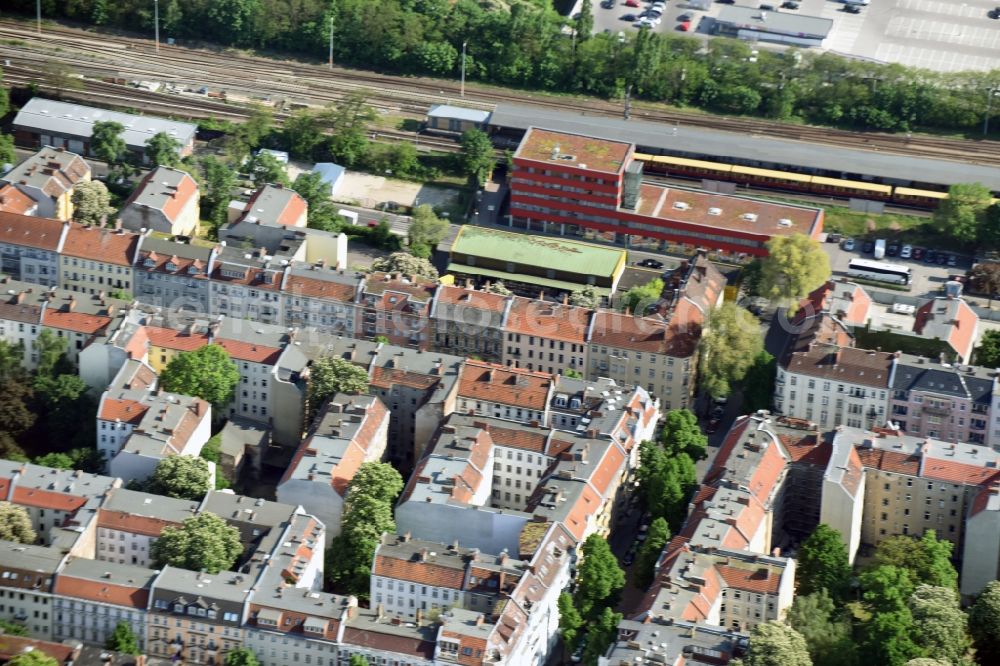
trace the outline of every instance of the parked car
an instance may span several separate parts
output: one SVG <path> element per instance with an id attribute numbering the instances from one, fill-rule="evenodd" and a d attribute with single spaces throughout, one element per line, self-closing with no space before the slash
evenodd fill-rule
<path id="1" fill-rule="evenodd" d="M 861 7 L 857 5 L 846 4 L 843 9 L 844 12 L 854 14 L 861 14 Z"/>
<path id="2" fill-rule="evenodd" d="M 631 566 L 634 562 L 634 555 L 628 552 L 623 559 L 623 563 L 626 567 Z"/>
<path id="3" fill-rule="evenodd" d="M 798 10 L 800 6 L 799 2 L 791 1 L 793 0 L 788 0 L 782 3 L 781 8 L 785 9 L 794 10 Z"/>
<path id="4" fill-rule="evenodd" d="M 720 4 L 731 4 L 729 5 L 735 4 L 735 0 L 715 0 Z"/>
<path id="5" fill-rule="evenodd" d="M 945 253 L 939 253 L 937 257 L 937 264 L 942 266 L 947 264 L 949 261 L 949 255 Z"/>
<path id="6" fill-rule="evenodd" d="M 842 245 L 842 249 L 849 251 L 853 251 L 855 248 L 855 240 L 849 237 L 843 240 Z"/>
<path id="7" fill-rule="evenodd" d="M 913 260 L 920 260 L 924 257 L 925 252 L 924 248 L 919 247 L 915 247 L 913 250 Z"/>
<path id="8" fill-rule="evenodd" d="M 987 16 L 990 18 L 995 20 L 1000 19 L 1000 7 L 996 7 L 988 12 Z"/>
<path id="9" fill-rule="evenodd" d="M 638 266 L 645 267 L 655 269 L 661 269 L 665 266 L 662 262 L 649 258 L 648 258 L 638 262 Z"/>
<path id="10" fill-rule="evenodd" d="M 952 267 L 958 266 L 957 265 L 957 257 L 954 255 L 948 255 L 947 262 L 947 266 Z"/>
<path id="11" fill-rule="evenodd" d="M 601 7 L 607 9 L 613 9 L 616 5 L 615 0 L 603 0 L 601 3 Z"/>
<path id="12" fill-rule="evenodd" d="M 687 21 L 685 22 L 680 23 L 679 28 L 680 31 L 688 32 L 691 28 L 691 21 Z"/>
<path id="13" fill-rule="evenodd" d="M 904 259 L 908 259 L 912 257 L 912 246 L 908 245 L 903 245 L 900 251 L 900 257 Z"/>
<path id="14" fill-rule="evenodd" d="M 689 13 L 686 13 L 679 15 L 676 20 L 682 22 L 690 22 L 693 18 L 691 14 Z"/>
<path id="15" fill-rule="evenodd" d="M 636 8 L 641 6 L 639 0 L 625 0 L 624 4 L 626 5 L 624 6 L 632 7 Z"/>
<path id="16" fill-rule="evenodd" d="M 843 235 L 838 232 L 832 232 L 828 233 L 826 238 L 827 242 L 835 243 L 839 243 L 843 239 Z"/>
<path id="17" fill-rule="evenodd" d="M 926 263 L 935 263 L 937 258 L 937 252 L 932 249 L 928 249 L 925 254 L 924 259 Z"/>
<path id="18" fill-rule="evenodd" d="M 874 241 L 866 240 L 863 244 L 862 248 L 862 252 L 868 254 L 873 252 L 875 245 Z"/>
<path id="19" fill-rule="evenodd" d="M 759 9 L 763 11 L 774 11 L 774 5 L 768 4 L 759 4 Z"/>
<path id="20" fill-rule="evenodd" d="M 625 14 L 620 17 L 620 20 L 628 22 L 634 22 L 637 20 L 637 16 L 634 14 Z"/>
<path id="21" fill-rule="evenodd" d="M 900 250 L 900 246 L 897 242 L 893 242 L 887 245 L 886 251 L 886 255 L 892 257 L 897 256 Z"/>

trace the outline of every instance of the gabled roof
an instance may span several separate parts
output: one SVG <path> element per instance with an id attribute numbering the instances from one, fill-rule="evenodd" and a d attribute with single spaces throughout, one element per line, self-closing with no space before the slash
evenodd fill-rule
<path id="1" fill-rule="evenodd" d="M 587 343 L 587 333 L 593 312 L 592 309 L 553 303 L 520 297 L 515 297 L 504 326 L 504 331 L 519 334 L 582 344 Z"/>
<path id="2" fill-rule="evenodd" d="M 549 391 L 552 385 L 552 376 L 544 373 L 509 367 L 469 359 L 464 366 L 459 383 L 458 395 L 465 398 L 505 404 L 544 412 L 547 405 Z"/>
<path id="3" fill-rule="evenodd" d="M 71 223 L 62 251 L 65 256 L 80 258 L 128 267 L 133 265 L 138 244 L 139 235 L 130 231 L 110 229 Z"/>
<path id="4" fill-rule="evenodd" d="M 135 188 L 123 208 L 132 206 L 161 211 L 169 221 L 174 222 L 187 205 L 198 196 L 198 186 L 191 176 L 180 170 L 165 166 L 159 166 L 147 174 Z"/>
<path id="5" fill-rule="evenodd" d="M 89 178 L 91 170 L 89 165 L 77 154 L 66 151 L 61 148 L 43 147 L 40 151 L 27 158 L 4 176 L 3 180 L 12 184 L 26 186 L 40 190 L 49 197 L 56 199 L 74 188 L 76 184 Z"/>
<path id="6" fill-rule="evenodd" d="M 5 212 L 23 215 L 33 215 L 37 208 L 37 203 L 27 195 L 23 193 L 12 184 L 7 184 L 0 187 L 0 212 Z"/>
<path id="7" fill-rule="evenodd" d="M 45 250 L 53 252 L 57 251 L 67 223 L 52 219 L 21 215 L 13 213 L 0 211 L 0 244 L 6 244 Z"/>
<path id="8" fill-rule="evenodd" d="M 590 343 L 593 344 L 682 358 L 690 357 L 696 350 L 701 331 L 700 322 L 692 322 L 686 326 L 680 321 L 682 317 L 674 317 L 669 325 L 658 318 L 639 317 L 619 312 L 601 310 L 595 313 Z"/>
<path id="9" fill-rule="evenodd" d="M 299 220 L 306 212 L 308 207 L 306 201 L 292 189 L 268 184 L 257 190 L 251 197 L 240 220 L 252 222 L 259 221 L 264 224 L 275 224 L 285 226 L 297 224 Z"/>
<path id="10" fill-rule="evenodd" d="M 965 301 L 959 298 L 939 297 L 925 303 L 917 311 L 915 317 L 914 332 L 926 338 L 939 339 L 948 343 L 963 360 L 970 357 L 975 340 L 979 317 Z"/>

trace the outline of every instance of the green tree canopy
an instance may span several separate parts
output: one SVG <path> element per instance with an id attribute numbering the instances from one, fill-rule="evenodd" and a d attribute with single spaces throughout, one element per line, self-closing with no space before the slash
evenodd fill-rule
<path id="1" fill-rule="evenodd" d="M 24 507 L 4 501 L 0 501 L 0 540 L 10 541 L 25 544 L 34 544 L 37 537 L 29 515 Z"/>
<path id="2" fill-rule="evenodd" d="M 636 474 L 639 485 L 639 492 L 645 505 L 653 517 L 663 517 L 674 531 L 679 530 L 686 516 L 688 499 L 697 482 L 695 464 L 686 453 L 669 454 L 655 442 L 645 441 L 640 444 L 640 463 Z"/>
<path id="3" fill-rule="evenodd" d="M 211 474 L 208 462 L 202 458 L 184 455 L 177 455 L 164 458 L 158 463 L 149 481 L 148 491 L 154 493 L 176 498 L 200 501 L 211 488 L 210 480 Z"/>
<path id="4" fill-rule="evenodd" d="M 971 646 L 967 625 L 968 619 L 965 613 L 961 610 L 959 596 L 953 588 L 919 585 L 909 599 L 909 607 L 917 630 L 914 635 L 915 641 L 924 651 L 925 656 L 940 659 L 950 664 L 961 664 Z"/>
<path id="5" fill-rule="evenodd" d="M 447 235 L 449 228 L 448 222 L 436 216 L 430 205 L 422 204 L 414 209 L 412 220 L 408 232 L 410 251 L 414 256 L 426 259 L 430 257 L 434 249 Z"/>
<path id="6" fill-rule="evenodd" d="M 363 394 L 368 392 L 368 375 L 364 369 L 342 358 L 334 356 L 323 356 L 313 361 L 309 368 L 308 393 L 310 411 L 314 416 L 325 402 L 338 393 L 357 394 Z"/>
<path id="7" fill-rule="evenodd" d="M 813 666 L 860 666 L 859 656 L 853 639 L 850 621 L 837 612 L 834 602 L 825 588 L 811 594 L 796 595 L 786 621 L 805 638 Z"/>
<path id="8" fill-rule="evenodd" d="M 7 666 L 59 666 L 59 662 L 54 658 L 48 655 L 40 649 L 34 649 L 30 651 L 18 654 L 6 662 Z"/>
<path id="9" fill-rule="evenodd" d="M 277 157 L 266 151 L 260 150 L 252 157 L 248 161 L 245 167 L 252 176 L 255 183 L 258 187 L 268 184 L 287 186 L 290 184 L 286 167 Z"/>
<path id="10" fill-rule="evenodd" d="M 788 305 L 793 312 L 801 299 L 826 282 L 831 273 L 829 259 L 818 242 L 803 234 L 796 234 L 785 236 L 775 236 L 767 243 L 768 255 L 762 262 L 762 289 L 771 298 Z"/>
<path id="11" fill-rule="evenodd" d="M 699 346 L 701 383 L 704 390 L 713 397 L 721 397 L 730 394 L 732 383 L 742 380 L 763 348 L 763 339 L 758 321 L 748 311 L 731 303 L 725 303 L 710 312 Z"/>
<path id="12" fill-rule="evenodd" d="M 851 579 L 851 570 L 847 548 L 839 532 L 825 524 L 820 524 L 808 538 L 801 545 L 797 559 L 798 565 L 796 575 L 798 586 L 797 593 L 801 595 L 809 595 L 825 589 L 833 599 L 841 599 L 846 592 Z"/>
<path id="13" fill-rule="evenodd" d="M 106 642 L 106 648 L 110 650 L 124 654 L 136 656 L 141 654 L 142 652 L 139 646 L 139 641 L 128 622 L 120 621 L 116 625 L 114 631 L 108 638 Z"/>
<path id="14" fill-rule="evenodd" d="M 183 352 L 175 356 L 164 369 L 160 376 L 160 385 L 164 391 L 199 397 L 209 402 L 217 410 L 225 406 L 232 400 L 240 375 L 237 367 L 223 347 L 217 344 L 210 344 L 190 352 Z"/>
<path id="15" fill-rule="evenodd" d="M 165 528 L 150 549 L 152 557 L 158 568 L 168 565 L 195 571 L 204 570 L 209 573 L 214 574 L 232 567 L 243 550 L 238 529 L 227 524 L 225 520 L 207 511 L 185 519 L 181 526 Z"/>
<path id="16" fill-rule="evenodd" d="M 751 632 L 748 651 L 743 661 L 743 666 L 812 666 L 805 639 L 796 631 L 785 623 L 776 621 L 769 621 L 755 626 Z"/>
<path id="17" fill-rule="evenodd" d="M 584 621 L 574 605 L 572 596 L 566 592 L 562 592 L 559 596 L 557 602 L 559 613 L 559 625 L 562 638 L 566 650 L 570 652 L 575 648 L 580 628 L 584 625 Z"/>
<path id="18" fill-rule="evenodd" d="M 991 368 L 1000 368 L 1000 331 L 993 329 L 984 332 L 980 340 L 979 345 L 975 349 L 975 361 L 977 365 L 985 366 Z"/>
<path id="19" fill-rule="evenodd" d="M 937 539 L 935 530 L 927 530 L 921 538 L 901 535 L 894 536 L 881 540 L 876 549 L 874 560 L 876 565 L 892 565 L 907 571 L 911 580 L 915 584 L 923 583 L 928 585 L 946 587 L 957 589 L 958 575 L 950 560 L 953 546 L 950 541 Z"/>
<path id="20" fill-rule="evenodd" d="M 601 297 L 594 286 L 590 285 L 586 285 L 581 288 L 571 292 L 568 299 L 570 304 L 575 306 L 589 308 L 595 308 L 599 306 L 601 302 Z"/>
<path id="21" fill-rule="evenodd" d="M 597 617 L 589 626 L 588 639 L 583 656 L 583 663 L 589 666 L 596 666 L 600 657 L 604 656 L 607 650 L 617 637 L 618 627 L 623 618 L 623 614 L 615 612 L 608 606 L 604 606 Z"/>
<path id="22" fill-rule="evenodd" d="M 742 393 L 744 413 L 752 413 L 762 409 L 769 409 L 774 392 L 777 367 L 775 358 L 765 350 L 761 350 L 754 359 L 753 363 L 748 370 L 744 379 Z"/>
<path id="23" fill-rule="evenodd" d="M 253 651 L 245 647 L 238 647 L 226 653 L 224 662 L 224 666 L 260 666 L 260 663 Z"/>
<path id="24" fill-rule="evenodd" d="M 14 165 L 17 161 L 13 136 L 0 133 L 0 166 L 7 164 Z M 0 90 L 0 97 L 7 91 Z"/>
<path id="25" fill-rule="evenodd" d="M 74 461 L 72 457 L 66 453 L 56 452 L 52 452 L 35 458 L 33 462 L 38 465 L 55 468 L 55 469 L 70 470 L 74 469 Z"/>
<path id="26" fill-rule="evenodd" d="M 232 190 L 236 183 L 236 172 L 226 164 L 210 154 L 199 159 L 197 172 L 201 191 L 201 201 L 202 218 L 208 220 L 212 226 L 210 233 L 215 236 L 218 228 L 226 221 L 228 205 L 231 199 Z"/>
<path id="27" fill-rule="evenodd" d="M 487 134 L 477 129 L 469 129 L 464 132 L 461 138 L 461 151 L 459 159 L 463 173 L 468 177 L 470 181 L 480 185 L 486 182 L 496 163 L 495 150 Z"/>
<path id="28" fill-rule="evenodd" d="M 648 588 L 654 580 L 655 566 L 663 549 L 670 539 L 670 529 L 664 517 L 656 517 L 650 525 L 647 533 L 647 537 L 638 550 L 633 569 L 634 586 L 642 590 Z"/>
<path id="29" fill-rule="evenodd" d="M 148 139 L 145 144 L 146 148 L 146 155 L 151 164 L 155 166 L 160 166 L 175 167 L 179 165 L 181 160 L 180 151 L 182 147 L 181 143 L 166 132 L 159 132 Z"/>
<path id="30" fill-rule="evenodd" d="M 370 666 L 370 663 L 367 658 L 361 655 L 357 654 L 352 654 L 349 661 L 348 666 Z"/>
<path id="31" fill-rule="evenodd" d="M 437 280 L 439 271 L 425 258 L 417 257 L 406 252 L 395 252 L 386 257 L 380 257 L 373 262 L 371 267 L 373 271 L 392 273 L 401 273 L 407 276 L 418 276 Z"/>
<path id="32" fill-rule="evenodd" d="M 690 409 L 677 409 L 669 411 L 664 421 L 661 436 L 661 443 L 668 455 L 686 454 L 694 461 L 706 458 L 707 437 L 702 432 L 695 415 Z"/>
<path id="33" fill-rule="evenodd" d="M 73 219 L 84 224 L 103 226 L 107 221 L 108 217 L 114 214 L 115 210 L 110 203 L 111 199 L 109 191 L 103 182 L 91 180 L 78 183 L 75 187 L 72 195 L 73 211 Z"/>
<path id="34" fill-rule="evenodd" d="M 902 666 L 910 659 L 921 656 L 922 651 L 914 639 L 915 628 L 908 601 L 914 590 L 913 582 L 906 570 L 892 565 L 880 565 L 863 573 L 860 578 L 864 608 L 872 615 L 862 628 L 862 642 L 863 654 L 874 663 L 890 666 Z"/>
<path id="35" fill-rule="evenodd" d="M 934 223 L 942 234 L 947 235 L 962 243 L 970 243 L 976 240 L 986 217 L 992 196 L 989 188 L 979 183 L 967 183 L 950 186 L 947 198 L 941 200 L 933 216 Z"/>
<path id="36" fill-rule="evenodd" d="M 625 575 L 612 552 L 606 539 L 599 535 L 593 533 L 584 543 L 582 549 L 583 561 L 578 570 L 578 581 L 573 603 L 585 620 L 594 620 L 599 616 L 603 607 L 613 605 L 618 594 L 625 584 Z"/>
<path id="37" fill-rule="evenodd" d="M 125 160 L 127 153 L 127 145 L 122 135 L 125 129 L 122 124 L 114 121 L 98 121 L 93 124 L 90 145 L 91 150 L 96 157 L 105 162 L 110 166 L 118 164 Z"/>
<path id="38" fill-rule="evenodd" d="M 234 133 L 236 138 L 242 146 L 241 152 L 257 149 L 271 134 L 273 130 L 273 114 L 271 110 L 260 105 L 254 105 L 251 115 L 237 127 Z"/>
<path id="39" fill-rule="evenodd" d="M 976 661 L 982 666 L 992 665 L 1000 663 L 1000 581 L 994 580 L 987 584 L 970 609 L 969 614 L 969 628 L 973 638 L 976 651 Z"/>
<path id="40" fill-rule="evenodd" d="M 633 313 L 639 315 L 645 314 L 648 309 L 659 302 L 664 288 L 664 282 L 661 278 L 656 278 L 643 285 L 638 285 L 630 288 L 626 293 L 624 297 L 623 306 Z"/>

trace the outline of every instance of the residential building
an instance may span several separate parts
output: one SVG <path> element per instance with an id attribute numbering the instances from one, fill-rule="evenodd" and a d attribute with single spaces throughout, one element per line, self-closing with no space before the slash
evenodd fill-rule
<path id="1" fill-rule="evenodd" d="M 39 295 L 38 300 L 43 300 L 41 324 L 41 328 L 50 330 L 59 338 L 65 339 L 66 343 L 65 353 L 68 360 L 74 364 L 79 364 L 80 353 L 89 346 L 104 341 L 117 330 L 128 315 L 128 301 L 108 297 L 103 290 L 88 294 L 71 292 L 64 289 L 57 289 Z M 33 368 L 37 362 L 36 352 L 32 346 L 30 360 Z M 82 373 L 81 378 L 88 379 Z M 93 386 L 98 389 L 103 387 Z"/>
<path id="2" fill-rule="evenodd" d="M 136 298 L 147 304 L 170 309 L 189 310 L 205 314 L 210 313 L 210 290 L 209 271 L 218 255 L 220 246 L 208 247 L 158 238 L 148 234 L 141 238 L 134 270 L 134 290 Z"/>
<path id="3" fill-rule="evenodd" d="M 200 216 L 198 185 L 188 173 L 168 166 L 157 166 L 144 177 L 135 187 L 119 213 L 119 220 L 124 228 L 134 231 L 148 230 L 173 236 L 193 236 L 197 234 Z"/>
<path id="4" fill-rule="evenodd" d="M 962 363 L 967 363 L 971 360 L 973 349 L 979 337 L 978 325 L 979 317 L 968 303 L 959 297 L 950 295 L 943 297 L 937 297 L 920 306 L 916 312 L 916 319 L 913 332 L 924 338 L 942 340 Z"/>
<path id="5" fill-rule="evenodd" d="M 259 249 L 262 253 L 279 261 L 319 261 L 309 257 L 308 248 L 312 230 L 305 228 L 286 226 L 260 221 L 239 220 L 219 228 L 219 242 L 236 250 L 248 248 Z M 331 252 L 330 260 L 335 255 Z"/>
<path id="6" fill-rule="evenodd" d="M 277 225 L 293 227 L 306 227 L 308 205 L 304 199 L 293 190 L 280 185 L 267 184 L 255 191 L 248 201 L 240 218 L 239 222 L 260 222 L 266 225 Z"/>
<path id="7" fill-rule="evenodd" d="M 464 363 L 458 388 L 456 409 L 460 412 L 514 420 L 524 423 L 533 422 L 548 426 L 550 401 L 555 382 L 552 374 L 502 366 L 469 359 Z"/>
<path id="8" fill-rule="evenodd" d="M 609 298 L 615 291 L 627 265 L 626 252 L 620 249 L 571 240 L 509 232 L 485 227 L 467 225 L 462 227 L 451 244 L 447 272 L 461 279 L 473 280 L 479 285 L 499 281 L 516 294 L 531 297 L 543 290 L 558 298 L 587 286 L 592 287 L 600 297 Z"/>
<path id="9" fill-rule="evenodd" d="M 744 655 L 748 646 L 748 637 L 744 634 L 704 623 L 686 622 L 662 615 L 656 616 L 651 614 L 641 621 L 627 619 L 619 624 L 617 636 L 606 657 L 606 663 L 618 666 L 627 664 L 656 663 L 675 665 L 692 663 L 725 664 Z"/>
<path id="10" fill-rule="evenodd" d="M 230 417 L 220 433 L 220 443 L 218 467 L 226 479 L 240 479 L 247 468 L 254 477 L 260 473 L 264 455 L 271 440 L 271 430 L 241 417 Z"/>
<path id="11" fill-rule="evenodd" d="M 430 317 L 433 321 L 434 335 L 434 348 L 439 351 L 470 357 L 476 357 L 490 363 L 502 363 L 503 357 L 504 323 L 513 301 L 513 297 L 473 289 L 470 282 L 464 287 L 441 285 L 437 288 L 431 308 Z"/>
<path id="12" fill-rule="evenodd" d="M 69 225 L 55 220 L 38 217 L 31 217 L 4 212 L 0 212 L 0 266 L 4 274 L 14 279 L 44 286 L 54 286 L 58 284 L 60 255 Z"/>
<path id="13" fill-rule="evenodd" d="M 690 251 L 703 247 L 736 257 L 767 255 L 766 244 L 772 237 L 800 233 L 816 239 L 823 230 L 823 211 L 815 208 L 774 203 L 742 197 L 643 183 L 641 162 L 634 160 L 635 144 L 531 127 L 527 130 L 513 158 L 511 177 L 511 225 L 522 229 L 565 236 L 600 239 L 633 248 L 660 249 L 669 243 Z"/>
<path id="14" fill-rule="evenodd" d="M 324 523 L 328 540 L 340 534 L 342 512 L 349 483 L 363 463 L 380 461 L 385 451 L 389 426 L 389 412 L 379 398 L 374 396 L 351 396 L 339 394 L 331 398 L 320 410 L 308 435 L 302 442 L 277 487 L 276 494 L 278 501 L 294 505 L 300 505 Z"/>
<path id="15" fill-rule="evenodd" d="M 360 299 L 361 326 L 355 334 L 369 340 L 385 338 L 390 344 L 417 348 L 423 350 L 429 349 L 434 339 L 430 317 L 431 305 L 437 282 L 423 277 L 373 272 L 363 284 Z"/>
<path id="16" fill-rule="evenodd" d="M 131 567 L 150 568 L 155 565 L 151 553 L 152 546 L 166 527 L 179 527 L 185 520 L 198 514 L 200 502 L 174 498 L 121 488 L 116 488 L 110 492 L 98 510 L 97 523 L 97 544 L 94 561 L 109 563 L 103 567 L 115 569 L 119 564 Z"/>
<path id="17" fill-rule="evenodd" d="M 36 215 L 38 210 L 38 205 L 36 201 L 26 194 L 22 192 L 14 185 L 9 183 L 0 186 L 0 212 L 4 212 L 21 215 L 30 216 Z"/>
<path id="18" fill-rule="evenodd" d="M 22 624 L 33 637 L 49 640 L 53 638 L 54 605 L 53 582 L 56 573 L 62 565 L 66 555 L 57 549 L 8 541 L 0 541 L 0 619 Z"/>
<path id="19" fill-rule="evenodd" d="M 255 250 L 245 251 L 230 247 L 223 247 L 213 261 L 209 275 L 211 282 L 209 301 L 211 314 L 277 325 L 282 321 L 280 288 L 287 263 L 278 263 L 262 248 Z"/>
<path id="20" fill-rule="evenodd" d="M 505 336 L 502 357 L 505 364 L 555 374 L 568 370 L 584 373 L 587 368 L 587 338 L 594 313 L 591 309 L 544 301 L 515 297 L 505 317 L 503 332 Z"/>
<path id="21" fill-rule="evenodd" d="M 53 639 L 58 641 L 77 640 L 104 646 L 120 621 L 126 623 L 138 640 L 140 650 L 144 647 L 146 631 L 146 614 L 151 586 L 158 572 L 148 568 L 120 563 L 110 566 L 104 562 L 82 558 L 70 558 L 56 576 L 52 599 Z"/>
<path id="22" fill-rule="evenodd" d="M 179 143 L 178 154 L 183 157 L 192 154 L 197 126 L 193 124 L 149 116 L 140 116 L 37 97 L 33 97 L 18 112 L 12 123 L 15 138 L 19 145 L 64 147 L 71 151 L 86 155 L 92 154 L 90 140 L 94 123 L 110 121 L 118 122 L 125 127 L 122 137 L 129 151 L 138 157 L 144 162 L 148 161 L 145 154 L 147 141 L 158 133 L 165 133 Z"/>
<path id="23" fill-rule="evenodd" d="M 309 326 L 324 332 L 354 338 L 358 330 L 359 308 L 357 304 L 365 280 L 356 274 L 333 270 L 317 264 L 302 266 L 293 264 L 284 272 L 281 290 L 283 321 L 286 326 Z"/>
<path id="24" fill-rule="evenodd" d="M 44 143 L 41 150 L 23 161 L 2 177 L 2 181 L 14 186 L 24 195 L 31 198 L 37 204 L 33 215 L 67 221 L 73 218 L 73 209 L 72 196 L 77 184 L 91 180 L 91 170 L 89 164 L 77 154 Z"/>
<path id="25" fill-rule="evenodd" d="M 87 294 L 96 294 L 100 292 L 117 292 L 131 297 L 133 290 L 133 266 L 136 259 L 140 236 L 130 231 L 94 227 L 71 223 L 60 251 L 61 257 L 59 277 L 59 286 L 66 289 Z"/>

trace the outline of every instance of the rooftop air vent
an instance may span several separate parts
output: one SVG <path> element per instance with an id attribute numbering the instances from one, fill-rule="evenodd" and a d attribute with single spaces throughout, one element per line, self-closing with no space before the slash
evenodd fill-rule
<path id="1" fill-rule="evenodd" d="M 744 221 L 754 222 L 758 220 L 758 215 L 754 213 L 745 213 L 740 216 Z"/>
<path id="2" fill-rule="evenodd" d="M 681 201 L 678 201 L 673 204 L 673 208 L 677 210 L 687 210 L 691 207 L 689 203 Z"/>
<path id="3" fill-rule="evenodd" d="M 717 216 L 721 215 L 722 211 L 722 209 L 717 207 L 710 207 L 708 210 L 708 214 L 712 216 Z"/>

